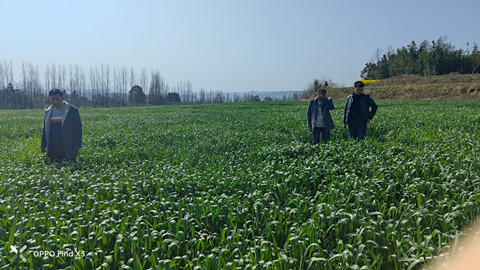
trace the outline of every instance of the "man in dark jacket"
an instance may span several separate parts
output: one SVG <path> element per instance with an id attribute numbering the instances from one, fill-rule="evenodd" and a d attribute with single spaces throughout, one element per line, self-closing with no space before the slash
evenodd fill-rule
<path id="1" fill-rule="evenodd" d="M 322 134 L 322 138 L 325 143 L 329 141 L 330 137 L 330 130 L 334 128 L 333 121 L 329 111 L 335 108 L 332 100 L 330 97 L 326 97 L 326 89 L 319 89 L 317 92 L 317 97 L 310 99 L 307 114 L 307 123 L 309 131 L 312 132 L 313 144 L 318 144 L 319 142 L 320 133 Z"/>
<path id="2" fill-rule="evenodd" d="M 349 128 L 349 138 L 358 138 L 358 140 L 364 140 L 366 133 L 367 125 L 373 118 L 376 112 L 378 107 L 372 98 L 368 95 L 363 93 L 364 83 L 360 81 L 356 81 L 354 84 L 354 93 L 347 97 L 344 111 L 343 120 L 343 127 L 345 128 L 347 124 Z"/>
<path id="3" fill-rule="evenodd" d="M 42 153 L 47 153 L 47 155 L 52 161 L 71 160 L 75 160 L 81 147 L 82 139 L 82 124 L 78 110 L 78 109 L 64 101 L 63 92 L 57 89 L 54 89 L 49 92 L 48 97 L 52 105 L 46 107 L 45 112 L 44 119 L 41 142 L 41 149 Z"/>

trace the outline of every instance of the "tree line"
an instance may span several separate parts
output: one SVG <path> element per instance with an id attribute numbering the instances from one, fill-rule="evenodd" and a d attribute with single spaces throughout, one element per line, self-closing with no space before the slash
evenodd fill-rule
<path id="1" fill-rule="evenodd" d="M 40 74 L 38 67 L 30 63 L 21 65 L 19 78 L 15 76 L 14 68 L 11 61 L 3 60 L 0 64 L 0 109 L 26 109 L 43 108 L 48 102 L 47 94 L 50 90 L 55 88 L 63 91 L 66 100 L 76 106 L 83 107 L 110 107 L 179 104 L 236 102 L 253 101 L 261 101 L 260 96 L 247 93 L 241 94 L 201 89 L 193 92 L 191 81 L 180 82 L 173 86 L 169 86 L 159 72 L 153 69 L 149 74 L 144 68 L 140 73 L 136 73 L 132 68 L 112 68 L 108 65 L 103 64 L 86 70 L 78 65 L 70 65 L 70 66 L 50 64 L 46 66 L 44 74 Z M 291 100 L 299 98 L 293 94 L 282 100 Z M 265 100 L 273 100 L 266 96 Z"/>
<path id="2" fill-rule="evenodd" d="M 407 75 L 407 74 L 424 76 L 445 75 L 450 73 L 469 74 L 480 73 L 480 52 L 477 43 L 474 43 L 472 50 L 468 49 L 457 49 L 443 37 L 435 41 L 430 41 L 425 40 L 418 45 L 414 40 L 409 45 L 393 50 L 391 49 L 386 53 L 382 55 L 380 49 L 377 49 L 374 60 L 366 64 L 361 73 L 361 78 L 366 80 L 373 79 L 384 79 L 401 75 Z"/>

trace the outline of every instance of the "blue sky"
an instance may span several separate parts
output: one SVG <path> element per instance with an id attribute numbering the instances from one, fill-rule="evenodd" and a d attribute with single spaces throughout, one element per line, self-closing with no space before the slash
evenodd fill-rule
<path id="1" fill-rule="evenodd" d="M 442 0 L 368 0 L 361 1 L 347 0 L 174 0 L 169 1 L 157 0 L 94 0 L 76 1 L 44 0 L 40 1 L 12 0 L 0 0 L 0 61 L 12 61 L 15 71 L 15 80 L 19 81 L 22 62 L 37 65 L 41 73 L 49 64 L 80 65 L 87 73 L 90 68 L 104 64 L 112 68 L 131 67 L 138 73 L 144 68 L 149 72 L 158 69 L 167 84 L 172 86 L 187 80 L 191 82 L 194 90 L 236 91 L 303 90 L 315 79 L 328 79 L 346 86 L 351 86 L 355 80 L 360 79 L 360 73 L 367 62 L 372 61 L 377 49 L 397 48 L 408 45 L 411 41 L 436 40 L 443 36 L 457 48 L 467 48 L 467 42 L 480 44 L 480 28 L 478 24 L 479 0 L 446 1 Z"/>

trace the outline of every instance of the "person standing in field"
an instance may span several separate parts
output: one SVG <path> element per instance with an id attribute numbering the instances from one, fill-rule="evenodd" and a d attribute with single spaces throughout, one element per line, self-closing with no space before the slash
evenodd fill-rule
<path id="1" fill-rule="evenodd" d="M 47 154 L 51 161 L 58 161 L 66 160 L 73 161 L 78 155 L 82 141 L 82 122 L 77 108 L 67 103 L 64 99 L 63 92 L 57 89 L 54 89 L 49 92 L 48 97 L 50 101 L 51 105 L 46 107 L 45 111 L 44 118 L 41 142 L 41 152 Z"/>
<path id="2" fill-rule="evenodd" d="M 309 101 L 309 104 L 307 112 L 307 123 L 309 131 L 312 132 L 312 137 L 314 145 L 319 143 L 320 137 L 320 133 L 322 134 L 322 138 L 325 144 L 330 140 L 330 130 L 334 128 L 333 121 L 329 111 L 334 109 L 332 98 L 326 96 L 326 89 L 318 89 L 317 92 L 317 96 Z"/>
<path id="3" fill-rule="evenodd" d="M 344 129 L 348 125 L 349 138 L 358 138 L 358 140 L 363 140 L 365 137 L 367 128 L 367 124 L 371 121 L 376 113 L 378 107 L 373 99 L 367 94 L 363 94 L 364 84 L 362 81 L 356 81 L 354 84 L 354 93 L 347 97 L 344 111 L 343 120 L 343 125 Z"/>

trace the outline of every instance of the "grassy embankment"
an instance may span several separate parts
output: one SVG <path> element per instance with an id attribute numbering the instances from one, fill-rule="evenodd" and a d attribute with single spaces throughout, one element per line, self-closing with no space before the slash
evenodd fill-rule
<path id="1" fill-rule="evenodd" d="M 470 75 L 451 74 L 443 76 L 424 77 L 413 75 L 406 75 L 382 80 L 371 84 L 365 87 L 365 93 L 369 94 L 376 99 L 475 99 L 480 98 L 480 74 Z M 334 88 L 328 89 L 328 95 L 335 99 L 345 99 L 352 91 L 352 87 Z"/>

